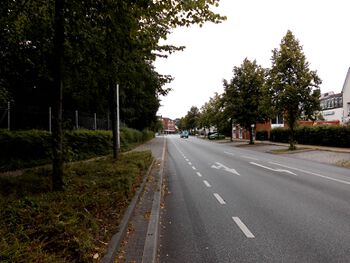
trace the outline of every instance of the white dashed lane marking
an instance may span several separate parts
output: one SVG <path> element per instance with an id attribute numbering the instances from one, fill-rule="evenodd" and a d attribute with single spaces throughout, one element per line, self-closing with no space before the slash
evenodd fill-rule
<path id="1" fill-rule="evenodd" d="M 219 203 L 223 205 L 227 203 L 224 201 L 224 200 L 219 194 L 215 193 L 213 194 Z"/>
<path id="2" fill-rule="evenodd" d="M 255 237 L 252 233 L 247 227 L 241 220 L 239 217 L 232 217 L 233 220 L 241 230 L 246 236 L 248 238 L 255 238 Z"/>
<path id="3" fill-rule="evenodd" d="M 203 182 L 207 187 L 211 187 L 211 185 L 207 182 L 209 181 L 204 180 Z"/>

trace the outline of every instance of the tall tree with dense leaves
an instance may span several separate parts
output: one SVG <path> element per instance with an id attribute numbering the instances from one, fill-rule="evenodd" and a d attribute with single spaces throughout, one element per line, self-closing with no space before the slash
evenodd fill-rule
<path id="1" fill-rule="evenodd" d="M 228 119 L 226 115 L 225 114 L 224 107 L 224 103 L 223 96 L 215 92 L 214 96 L 209 99 L 209 101 L 204 104 L 201 108 L 201 115 L 199 121 L 199 123 L 201 127 L 210 129 L 211 127 L 215 127 L 217 130 L 217 132 L 227 133 L 226 132 L 228 124 Z"/>
<path id="2" fill-rule="evenodd" d="M 249 131 L 250 137 L 250 144 L 253 144 L 253 126 L 258 122 L 263 121 L 268 117 L 263 107 L 263 103 L 265 79 L 265 71 L 261 66 L 257 65 L 256 61 L 251 61 L 246 58 L 243 62 L 240 67 L 234 67 L 233 72 L 233 77 L 230 82 L 224 81 L 224 86 L 225 92 L 224 96 L 225 100 L 225 105 L 228 113 L 230 113 L 234 121 Z"/>
<path id="3" fill-rule="evenodd" d="M 192 106 L 188 112 L 187 113 L 185 117 L 185 123 L 186 129 L 193 130 L 194 130 L 199 127 L 198 126 L 200 117 L 200 113 L 199 109 L 195 106 Z"/>
<path id="4" fill-rule="evenodd" d="M 310 64 L 306 59 L 302 47 L 291 31 L 289 30 L 282 40 L 279 49 L 274 49 L 271 60 L 272 60 L 272 67 L 269 73 L 268 85 L 271 89 L 273 106 L 275 106 L 276 112 L 283 115 L 290 131 L 289 141 L 290 143 L 290 150 L 296 149 L 295 135 L 295 128 L 297 127 L 298 121 L 301 117 L 312 118 L 314 111 L 319 110 L 320 105 L 319 101 L 320 93 L 320 88 L 319 86 L 322 82 L 316 72 L 309 69 Z"/>
<path id="5" fill-rule="evenodd" d="M 7 90 L 17 105 L 37 105 L 44 109 L 54 105 L 59 109 L 57 101 L 62 101 L 62 95 L 56 93 L 59 79 L 64 99 L 63 108 L 79 107 L 104 113 L 108 107 L 114 117 L 115 110 L 114 100 L 109 100 L 118 82 L 120 86 L 121 98 L 127 107 L 120 112 L 130 121 L 130 125 L 139 128 L 150 126 L 156 121 L 156 113 L 159 106 L 159 95 L 167 94 L 168 90 L 163 88 L 163 84 L 171 80 L 171 76 L 162 76 L 155 71 L 152 64 L 157 56 L 164 56 L 184 48 L 170 45 L 160 45 L 160 39 L 165 39 L 174 27 L 195 24 L 201 25 L 207 21 L 218 23 L 225 18 L 211 11 L 209 7 L 218 5 L 219 0 L 203 0 L 195 1 L 169 0 L 161 1 L 143 0 L 83 1 L 73 0 L 69 1 L 59 0 L 3 0 L 0 6 L 0 84 L 3 90 Z M 55 3 L 64 4 L 62 20 L 57 18 L 62 13 L 55 11 Z M 54 138 L 60 131 L 62 123 L 52 127 Z M 57 64 L 64 64 L 64 68 L 58 69 Z M 57 166 L 61 172 L 63 161 Z M 65 52 L 60 51 L 62 44 Z M 55 120 L 61 118 L 55 114 Z M 56 15 L 56 22 L 52 19 Z M 64 37 L 63 45 L 61 36 Z"/>

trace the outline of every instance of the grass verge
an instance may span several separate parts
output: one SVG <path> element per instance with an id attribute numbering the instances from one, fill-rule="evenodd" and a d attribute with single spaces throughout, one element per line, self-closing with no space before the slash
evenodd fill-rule
<path id="1" fill-rule="evenodd" d="M 15 177 L 0 177 L 0 262 L 89 262 L 98 261 L 102 256 L 112 235 L 117 231 L 118 225 L 127 207 L 149 166 L 153 157 L 149 151 L 143 152 L 132 152 L 121 155 L 119 160 L 115 162 L 109 157 L 88 162 L 80 162 L 65 166 L 65 183 L 66 187 L 64 192 L 50 192 L 50 176 L 51 170 L 47 168 L 26 171 L 23 175 Z"/>

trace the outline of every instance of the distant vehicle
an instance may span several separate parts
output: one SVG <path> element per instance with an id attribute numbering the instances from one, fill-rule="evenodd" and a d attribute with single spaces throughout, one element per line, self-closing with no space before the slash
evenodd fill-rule
<path id="1" fill-rule="evenodd" d="M 189 136 L 189 135 L 188 131 L 183 131 L 182 133 L 181 131 L 180 138 L 188 138 Z"/>
<path id="2" fill-rule="evenodd" d="M 213 133 L 212 133 L 208 135 L 208 139 L 212 140 L 216 140 L 225 139 L 225 135 L 217 133 L 217 132 Z"/>

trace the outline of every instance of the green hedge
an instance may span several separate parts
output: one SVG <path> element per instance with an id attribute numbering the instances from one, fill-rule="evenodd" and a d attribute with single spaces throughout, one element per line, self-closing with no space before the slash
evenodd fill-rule
<path id="1" fill-rule="evenodd" d="M 295 134 L 295 139 L 299 144 L 316 145 L 336 147 L 350 147 L 350 126 L 333 126 L 321 125 L 319 126 L 304 126 L 296 129 Z M 284 128 L 271 129 L 270 138 L 271 141 L 280 142 L 289 142 L 289 130 Z"/>
<path id="2" fill-rule="evenodd" d="M 35 130 L 23 131 L 14 131 L 0 130 L 0 171 L 12 170 L 20 168 L 30 167 L 49 163 L 52 157 L 52 153 L 51 144 L 52 146 L 51 134 L 46 131 Z M 81 160 L 96 156 L 106 155 L 112 152 L 112 131 L 95 131 L 79 129 L 71 131 L 65 131 L 64 136 L 64 155 L 65 161 L 70 161 Z M 122 128 L 120 136 L 121 150 L 125 151 L 154 137 L 153 132 L 147 131 L 140 131 L 128 128 Z"/>
<path id="3" fill-rule="evenodd" d="M 256 140 L 266 140 L 270 139 L 268 137 L 268 131 L 264 130 L 260 130 L 262 131 L 257 131 L 256 134 Z"/>

